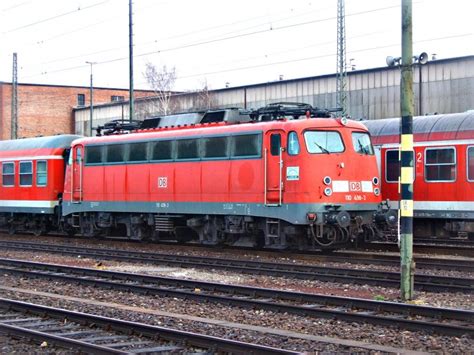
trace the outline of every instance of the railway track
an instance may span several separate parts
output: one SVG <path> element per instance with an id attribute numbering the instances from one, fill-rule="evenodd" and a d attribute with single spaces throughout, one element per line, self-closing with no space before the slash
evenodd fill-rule
<path id="1" fill-rule="evenodd" d="M 284 263 L 276 263 L 247 260 L 228 259 L 194 256 L 185 256 L 181 255 L 149 253 L 68 246 L 19 242 L 5 242 L 1 241 L 0 247 L 20 250 L 37 251 L 59 253 L 63 255 L 80 255 L 84 257 L 173 266 L 199 268 L 207 268 L 218 269 L 243 273 L 275 276 L 311 280 L 365 284 L 398 288 L 400 284 L 400 275 L 396 272 L 342 268 Z M 415 278 L 415 289 L 434 292 L 464 292 L 471 293 L 474 289 L 474 279 L 468 278 L 460 278 L 418 274 Z M 445 261 L 455 268 L 459 266 L 472 271 L 472 261 Z M 434 264 L 428 260 L 417 261 L 417 265 L 425 263 L 425 267 Z M 374 259 L 361 259 L 368 264 L 373 263 Z M 379 262 L 395 262 L 389 259 L 380 259 Z M 331 256 L 325 256 L 330 261 L 335 261 Z M 355 260 L 350 256 L 350 260 Z"/>
<path id="2" fill-rule="evenodd" d="M 445 241 L 438 243 L 432 241 L 430 242 L 415 242 L 413 246 L 414 252 L 419 253 L 433 254 L 446 255 L 460 255 L 470 257 L 474 257 L 474 243 L 470 242 L 460 243 L 462 244 L 451 243 L 450 245 L 449 241 Z M 369 243 L 363 243 L 363 249 L 397 252 L 399 252 L 399 248 L 397 243 L 387 242 L 373 242 Z"/>
<path id="3" fill-rule="evenodd" d="M 0 332 L 12 336 L 33 339 L 41 343 L 45 341 L 52 344 L 85 353 L 102 354 L 123 354 L 178 353 L 191 353 L 208 351 L 243 354 L 255 353 L 270 354 L 298 354 L 295 352 L 259 345 L 183 331 L 89 314 L 18 301 L 0 298 Z"/>
<path id="4" fill-rule="evenodd" d="M 135 274 L 30 262 L 7 259 L 0 259 L 0 272 L 31 278 L 37 278 L 74 283 L 142 294 L 153 295 L 244 307 L 318 318 L 328 318 L 351 322 L 359 322 L 398 327 L 403 329 L 434 332 L 445 335 L 474 337 L 474 312 L 463 310 L 410 305 L 398 303 L 304 293 L 254 287 L 223 284 Z"/>

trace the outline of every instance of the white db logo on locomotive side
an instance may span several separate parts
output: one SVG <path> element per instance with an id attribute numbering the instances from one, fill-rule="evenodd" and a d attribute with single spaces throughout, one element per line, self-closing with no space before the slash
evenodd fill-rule
<path id="1" fill-rule="evenodd" d="M 167 177 L 159 177 L 158 180 L 158 188 L 167 188 Z"/>

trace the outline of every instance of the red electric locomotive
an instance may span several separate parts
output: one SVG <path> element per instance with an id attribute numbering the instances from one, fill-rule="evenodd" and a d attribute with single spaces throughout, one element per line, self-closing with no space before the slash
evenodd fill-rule
<path id="1" fill-rule="evenodd" d="M 0 160 L 2 179 L 0 186 L 0 226 L 8 226 L 10 232 L 13 233 L 18 230 L 32 231 L 36 234 L 40 234 L 52 229 L 56 229 L 60 217 L 59 208 L 64 185 L 65 157 L 70 148 L 71 142 L 80 137 L 73 135 L 63 135 L 61 136 L 45 137 L 14 140 L 0 141 Z"/>
<path id="2" fill-rule="evenodd" d="M 415 166 L 414 193 L 414 231 L 415 237 L 465 237 L 474 238 L 474 111 L 463 113 L 414 117 L 413 121 Z M 390 199 L 393 208 L 398 209 L 399 193 L 398 189 L 399 171 L 399 134 L 400 118 L 394 118 L 363 122 L 369 129 L 373 139 L 374 146 L 380 155 L 382 182 L 382 194 L 384 199 Z"/>
<path id="3" fill-rule="evenodd" d="M 394 215 L 380 210 L 381 198 L 377 165 L 367 129 L 361 123 L 331 118 L 288 119 L 238 124 L 213 123 L 184 127 L 165 128 L 128 134 L 74 140 L 66 171 L 62 210 L 66 223 L 77 232 L 91 236 L 112 234 L 120 230 L 132 239 L 175 240 L 186 241 L 192 238 L 205 244 L 260 245 L 270 248 L 283 248 L 292 247 L 302 249 L 338 247 L 364 235 L 374 237 L 376 221 L 397 221 Z"/>

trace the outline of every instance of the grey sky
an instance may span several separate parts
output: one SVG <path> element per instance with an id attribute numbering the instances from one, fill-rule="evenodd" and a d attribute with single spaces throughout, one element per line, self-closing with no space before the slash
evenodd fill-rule
<path id="1" fill-rule="evenodd" d="M 221 88 L 228 82 L 232 86 L 277 80 L 281 74 L 286 79 L 307 76 L 334 73 L 336 69 L 336 0 L 241 0 L 237 1 L 211 0 L 134 0 L 135 82 L 137 88 L 147 88 L 142 74 L 146 62 L 176 67 L 178 78 L 176 89 L 186 90 L 197 89 L 207 81 L 211 88 Z M 2 0 L 0 4 L 0 81 L 11 81 L 12 53 L 18 52 L 20 82 L 77 85 L 88 85 L 90 67 L 85 61 L 98 62 L 94 67 L 95 85 L 109 87 L 128 87 L 128 0 Z M 383 66 L 387 55 L 400 55 L 400 0 L 346 0 L 347 57 L 360 69 Z M 414 18 L 414 53 L 426 52 L 444 58 L 473 54 L 474 42 L 473 2 L 469 0 L 413 0 Z"/>

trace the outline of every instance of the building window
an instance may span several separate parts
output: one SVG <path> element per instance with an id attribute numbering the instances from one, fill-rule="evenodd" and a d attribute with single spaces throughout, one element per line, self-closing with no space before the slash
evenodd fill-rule
<path id="1" fill-rule="evenodd" d="M 2 183 L 4 187 L 14 186 L 15 169 L 14 162 L 8 162 L 2 164 Z"/>
<path id="2" fill-rule="evenodd" d="M 47 161 L 37 161 L 36 164 L 36 186 L 46 186 L 47 184 Z"/>
<path id="3" fill-rule="evenodd" d="M 428 148 L 425 152 L 425 177 L 426 181 L 447 182 L 451 181 L 455 181 L 456 173 L 455 148 Z"/>
<path id="4" fill-rule="evenodd" d="M 85 106 L 85 94 L 78 94 L 77 97 L 77 105 L 80 106 Z"/>
<path id="5" fill-rule="evenodd" d="M 20 163 L 20 186 L 32 186 L 32 180 L 33 174 L 32 170 L 33 165 L 31 161 L 23 161 L 21 162 Z"/>
<path id="6" fill-rule="evenodd" d="M 124 96 L 112 95 L 111 97 L 111 101 L 114 102 L 119 102 L 124 101 Z"/>
<path id="7" fill-rule="evenodd" d="M 470 146 L 467 150 L 467 177 L 468 181 L 474 181 L 474 146 Z"/>

